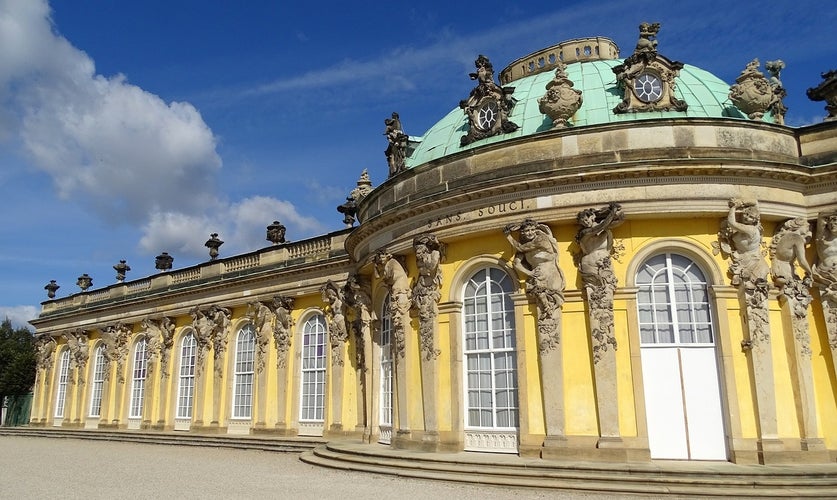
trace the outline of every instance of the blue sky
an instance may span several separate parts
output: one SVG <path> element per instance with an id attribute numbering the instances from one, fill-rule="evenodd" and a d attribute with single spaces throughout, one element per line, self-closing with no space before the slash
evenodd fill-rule
<path id="1" fill-rule="evenodd" d="M 805 95 L 837 61 L 837 7 L 823 1 L 726 2 L 577 1 L 479 2 L 380 2 L 376 3 L 182 0 L 121 2 L 109 0 L 0 0 L 0 243 L 0 314 L 21 325 L 38 314 L 48 280 L 58 280 L 58 298 L 77 292 L 76 277 L 88 272 L 97 288 L 115 283 L 114 264 L 125 258 L 131 267 L 128 280 L 154 274 L 154 256 L 165 250 L 174 256 L 177 269 L 209 259 L 203 244 L 211 232 L 220 232 L 222 257 L 263 247 L 265 226 L 277 218 L 288 227 L 288 239 L 298 240 L 343 228 L 341 215 L 335 210 L 367 168 L 375 186 L 386 179 L 384 119 L 397 110 L 407 134 L 420 135 L 467 96 L 474 83 L 467 78 L 477 54 L 487 54 L 498 71 L 514 59 L 563 40 L 596 35 L 612 38 L 626 57 L 633 50 L 641 21 L 661 22 L 658 51 L 669 58 L 706 69 L 731 84 L 750 59 L 784 59 L 783 82 L 789 93 L 787 123 L 793 127 L 818 122 L 825 116 L 824 103 L 809 101 Z"/>

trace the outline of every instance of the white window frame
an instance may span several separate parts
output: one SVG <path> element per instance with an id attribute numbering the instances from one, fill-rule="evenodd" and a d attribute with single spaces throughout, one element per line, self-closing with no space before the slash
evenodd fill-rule
<path id="1" fill-rule="evenodd" d="M 129 414 L 129 419 L 135 419 L 142 418 L 146 377 L 147 377 L 147 360 L 146 356 L 147 344 L 147 339 L 144 337 L 137 341 L 134 347 L 134 357 L 132 367 L 131 392 Z"/>
<path id="2" fill-rule="evenodd" d="M 514 290 L 511 280 L 504 270 L 494 267 L 486 267 L 473 273 L 463 289 L 463 341 L 464 417 L 466 430 L 488 430 L 517 431 L 519 427 L 519 412 L 514 315 L 514 307 L 510 296 Z M 510 425 L 498 425 L 498 417 L 505 411 Z M 488 360 L 487 366 L 472 368 L 472 359 L 479 363 L 479 359 Z M 505 373 L 506 387 L 497 387 L 498 375 Z M 477 312 L 477 302 L 482 297 L 485 301 L 485 312 Z M 499 330 L 491 320 L 492 315 L 498 315 L 502 326 Z M 480 401 L 487 398 L 490 405 L 471 406 L 473 401 Z M 495 345 L 495 333 L 502 333 L 502 345 Z M 505 405 L 498 405 L 499 395 L 509 402 Z M 472 386 L 474 381 L 487 383 L 486 387 Z M 474 286 L 474 295 L 468 296 L 469 284 Z M 473 411 L 478 411 L 479 420 L 474 424 Z M 486 344 L 478 347 L 480 333 Z M 498 367 L 500 358 L 508 365 L 504 367 Z M 469 336 L 473 336 L 473 347 L 469 347 Z M 481 321 L 485 328 L 476 328 Z M 493 303 L 496 297 L 500 303 Z"/>
<path id="3" fill-rule="evenodd" d="M 236 338 L 236 348 L 234 366 L 234 378 L 232 404 L 232 418 L 248 420 L 252 418 L 252 406 L 254 389 L 255 369 L 256 334 L 253 326 L 249 324 L 240 329 Z"/>
<path id="4" fill-rule="evenodd" d="M 197 347 L 197 342 L 194 334 L 191 332 L 183 336 L 181 343 L 178 387 L 176 417 L 178 419 L 191 419 L 192 415 L 194 400 Z"/>
<path id="5" fill-rule="evenodd" d="M 70 354 L 68 349 L 64 349 L 61 353 L 59 359 L 59 367 L 56 394 L 56 403 L 54 417 L 57 418 L 63 418 L 65 408 L 67 387 L 69 380 L 69 364 Z"/>
<path id="6" fill-rule="evenodd" d="M 394 368 L 392 346 L 392 319 L 389 294 L 383 302 L 380 318 L 380 358 L 379 365 L 380 373 L 379 396 L 379 423 L 381 442 L 388 443 L 391 438 L 394 408 L 393 401 L 393 372 Z"/>
<path id="7" fill-rule="evenodd" d="M 674 252 L 663 252 L 645 259 L 636 275 L 638 319 L 640 332 L 640 344 L 644 347 L 656 346 L 660 347 L 681 345 L 698 346 L 715 345 L 715 333 L 706 275 L 695 261 L 684 255 Z M 688 339 L 684 340 L 682 331 L 694 331 L 698 328 L 708 332 L 709 341 L 699 342 Z M 658 259 L 664 256 L 666 265 L 652 274 L 650 281 L 642 281 L 642 274 Z M 661 340 L 661 331 L 670 329 L 673 342 Z M 675 265 L 672 261 L 672 256 L 689 262 L 684 266 Z M 655 291 L 665 293 L 666 302 L 658 302 L 658 295 Z M 678 290 L 689 297 L 686 301 L 678 300 Z M 666 314 L 671 321 L 661 321 L 658 312 Z M 643 332 L 652 329 L 653 339 L 647 339 Z M 701 301 L 695 300 L 695 296 L 698 292 L 705 299 Z M 675 273 L 680 275 L 684 278 L 678 283 L 675 279 Z M 647 320 L 649 315 L 643 308 L 650 308 L 650 321 Z M 684 321 L 683 312 L 690 319 Z M 689 275 L 695 271 L 698 276 Z M 660 283 L 659 278 L 665 280 Z M 696 318 L 701 316 L 700 322 Z"/>
<path id="8" fill-rule="evenodd" d="M 91 384 L 91 397 L 89 411 L 89 417 L 94 418 L 101 417 L 101 408 L 103 391 L 105 376 L 105 370 L 107 366 L 107 362 L 105 356 L 105 346 L 100 344 L 95 351 L 93 373 Z"/>
<path id="9" fill-rule="evenodd" d="M 302 330 L 301 348 L 299 418 L 299 422 L 324 422 L 325 412 L 325 394 L 326 362 L 328 353 L 327 328 L 323 314 L 314 314 L 304 324 Z"/>

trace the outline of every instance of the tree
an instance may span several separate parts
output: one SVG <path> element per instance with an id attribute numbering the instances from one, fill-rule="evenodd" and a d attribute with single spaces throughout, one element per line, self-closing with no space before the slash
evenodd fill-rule
<path id="1" fill-rule="evenodd" d="M 28 328 L 24 327 L 14 329 L 10 320 L 6 318 L 0 325 L 0 404 L 8 396 L 18 396 L 30 393 L 34 384 L 36 371 L 36 360 L 33 335 Z"/>

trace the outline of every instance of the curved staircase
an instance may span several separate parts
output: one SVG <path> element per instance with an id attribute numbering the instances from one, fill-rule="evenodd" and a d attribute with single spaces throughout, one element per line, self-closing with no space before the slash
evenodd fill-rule
<path id="1" fill-rule="evenodd" d="M 466 453 L 432 453 L 392 449 L 381 446 L 347 442 L 330 442 L 303 453 L 300 458 L 304 462 L 337 469 L 488 485 L 521 487 L 616 494 L 697 496 L 702 497 L 724 496 L 743 497 L 800 497 L 837 498 L 837 464 L 801 465 L 739 465 L 726 462 L 704 462 L 654 461 L 646 463 L 613 463 L 556 461 L 523 458 L 513 455 Z"/>

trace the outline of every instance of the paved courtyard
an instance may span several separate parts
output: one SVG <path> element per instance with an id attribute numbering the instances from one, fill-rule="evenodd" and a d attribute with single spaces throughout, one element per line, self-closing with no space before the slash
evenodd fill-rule
<path id="1" fill-rule="evenodd" d="M 514 499 L 519 500 L 569 498 L 593 499 L 614 497 L 606 496 L 471 485 L 332 470 L 303 463 L 293 454 L 219 448 L 159 445 L 15 436 L 0 436 L 0 499 L 44 499 L 48 498 L 87 499 L 157 499 L 166 498 L 189 499 L 349 499 L 425 499 L 444 500 L 467 499 Z"/>

